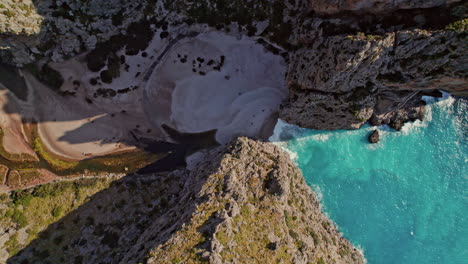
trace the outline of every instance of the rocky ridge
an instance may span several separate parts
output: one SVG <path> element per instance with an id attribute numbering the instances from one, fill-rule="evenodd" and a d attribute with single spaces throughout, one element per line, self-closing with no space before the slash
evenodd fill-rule
<path id="1" fill-rule="evenodd" d="M 23 250 L 6 263 L 20 263 L 24 260 L 58 263 L 67 259 L 85 263 L 167 263 L 363 263 L 363 257 L 337 230 L 335 225 L 321 212 L 318 200 L 289 156 L 277 146 L 245 138 L 237 138 L 229 147 L 218 147 L 209 151 L 192 170 L 184 169 L 162 174 L 141 176 L 131 175 L 115 181 L 106 189 L 90 197 L 87 202 L 45 230 Z"/>

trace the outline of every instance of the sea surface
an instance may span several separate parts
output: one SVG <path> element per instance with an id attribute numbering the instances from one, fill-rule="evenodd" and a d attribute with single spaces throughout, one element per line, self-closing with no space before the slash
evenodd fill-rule
<path id="1" fill-rule="evenodd" d="M 335 222 L 345 237 L 362 250 L 369 264 L 397 263 L 402 264 L 419 264 L 430 263 L 463 264 L 468 263 L 468 101 L 446 96 L 442 99 L 425 98 L 428 104 L 425 121 L 406 124 L 400 133 L 386 127 L 379 127 L 381 134 L 381 141 L 376 144 L 368 144 L 367 137 L 376 128 L 368 126 L 355 131 L 319 131 L 299 128 L 280 121 L 271 140 L 287 149 L 302 171 L 307 182 L 317 193 L 321 202 L 323 211 Z"/>

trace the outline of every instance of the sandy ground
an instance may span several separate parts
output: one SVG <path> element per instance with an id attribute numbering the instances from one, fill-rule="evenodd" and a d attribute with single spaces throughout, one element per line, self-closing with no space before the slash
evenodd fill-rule
<path id="1" fill-rule="evenodd" d="M 181 132 L 194 133 L 217 129 L 216 140 L 221 143 L 225 143 L 235 136 L 268 137 L 272 131 L 276 120 L 275 115 L 281 102 L 287 95 L 284 80 L 286 65 L 281 57 L 271 54 L 253 40 L 245 37 L 240 39 L 217 32 L 209 32 L 183 39 L 178 42 L 174 38 L 176 34 L 166 39 L 160 39 L 156 33 L 155 38 L 146 50 L 135 56 L 125 56 L 126 71 L 121 66 L 121 75 L 110 84 L 100 83 L 98 73 L 90 72 L 86 66 L 83 54 L 64 62 L 50 64 L 64 76 L 65 83 L 60 90 L 76 93 L 73 97 L 59 95 L 27 73 L 23 73 L 30 93 L 27 102 L 9 102 L 8 90 L 0 90 L 0 124 L 5 132 L 5 148 L 12 153 L 34 153 L 21 132 L 21 117 L 38 121 L 38 132 L 47 149 L 60 156 L 74 160 L 80 160 L 97 156 L 133 149 L 135 142 L 131 134 L 157 140 L 168 139 L 161 129 L 162 124 L 170 125 Z M 131 92 L 119 93 L 112 97 L 104 97 L 95 94 L 99 88 L 117 91 L 131 87 Z M 158 58 L 162 58 L 153 72 L 151 66 Z M 91 78 L 98 78 L 98 85 L 90 85 Z M 151 76 L 147 82 L 144 76 Z M 124 50 L 116 55 L 124 55 Z M 171 44 L 176 44 L 168 49 Z"/>
<path id="2" fill-rule="evenodd" d="M 149 69 L 151 64 L 170 40 L 162 40 L 157 33 L 153 40 L 145 51 L 133 56 L 126 56 L 124 50 L 119 52 L 117 56 L 124 55 L 126 65 L 121 65 L 120 77 L 114 79 L 110 85 L 99 81 L 99 72 L 92 72 L 87 69 L 84 54 L 60 63 L 51 63 L 50 66 L 60 72 L 65 81 L 60 90 L 76 93 L 74 96 L 62 96 L 53 91 L 26 72 L 22 72 L 29 92 L 28 101 L 24 102 L 16 100 L 7 89 L 0 89 L 0 125 L 5 132 L 4 145 L 7 151 L 13 153 L 27 153 L 35 155 L 31 147 L 25 140 L 22 131 L 21 118 L 37 121 L 39 135 L 48 150 L 62 157 L 74 160 L 79 160 L 134 149 L 135 141 L 131 133 L 148 138 L 161 139 L 162 133 L 149 123 L 142 106 L 143 88 L 139 88 L 142 84 L 145 73 Z M 116 91 L 128 89 L 132 90 L 112 97 L 104 97 L 96 94 L 99 89 L 111 89 Z M 98 79 L 98 85 L 91 85 L 90 79 Z"/>
<path id="3" fill-rule="evenodd" d="M 81 159 L 99 156 L 119 151 L 133 149 L 133 147 L 126 144 L 130 138 L 129 132 L 136 127 L 145 123 L 144 119 L 133 116 L 135 111 L 129 111 L 122 113 L 123 104 L 117 104 L 109 106 L 97 104 L 89 104 L 84 100 L 80 100 L 74 97 L 67 97 L 59 96 L 29 75 L 25 74 L 28 84 L 35 89 L 32 104 L 35 110 L 33 115 L 38 122 L 38 131 L 41 138 L 48 149 L 58 155 L 73 159 Z"/>
<path id="4" fill-rule="evenodd" d="M 135 140 L 130 133 L 149 138 L 160 139 L 162 134 L 149 123 L 142 106 L 143 88 L 138 87 L 142 85 L 144 73 L 149 69 L 152 62 L 167 42 L 155 37 L 145 51 L 145 56 L 140 55 L 144 52 L 134 56 L 125 56 L 122 50 L 117 56 L 124 55 L 128 70 L 124 70 L 124 65 L 121 66 L 120 77 L 114 79 L 111 85 L 99 82 L 96 86 L 89 83 L 92 78 L 99 79 L 99 73 L 90 72 L 85 65 L 84 55 L 78 56 L 67 61 L 59 63 L 52 63 L 51 66 L 60 72 L 65 81 L 60 90 L 77 93 L 73 96 L 60 96 L 28 74 L 24 73 L 27 85 L 32 93 L 31 100 L 26 108 L 30 109 L 30 116 L 38 122 L 38 129 L 40 137 L 48 149 L 57 155 L 74 160 L 79 160 L 134 149 Z M 115 91 L 131 88 L 130 92 L 117 94 L 113 97 L 94 96 L 98 88 L 105 89 L 111 89 Z M 90 104 L 87 99 L 93 101 Z"/>
<path id="5" fill-rule="evenodd" d="M 3 139 L 3 146 L 7 152 L 14 154 L 28 154 L 35 157 L 36 155 L 29 145 L 23 132 L 20 107 L 11 96 L 7 96 L 10 92 L 4 87 L 0 83 L 0 125 L 2 129 L 4 134 Z"/>
<path id="6" fill-rule="evenodd" d="M 154 125 L 168 124 L 182 132 L 195 133 L 217 129 L 216 140 L 221 143 L 226 143 L 234 137 L 241 135 L 255 137 L 270 134 L 273 127 L 271 123 L 272 117 L 278 109 L 281 102 L 287 95 L 287 90 L 284 85 L 284 77 L 286 69 L 286 65 L 281 57 L 269 53 L 260 45 L 248 38 L 237 39 L 222 33 L 213 32 L 201 34 L 193 39 L 182 41 L 175 46 L 155 70 L 145 88 L 145 108 Z"/>

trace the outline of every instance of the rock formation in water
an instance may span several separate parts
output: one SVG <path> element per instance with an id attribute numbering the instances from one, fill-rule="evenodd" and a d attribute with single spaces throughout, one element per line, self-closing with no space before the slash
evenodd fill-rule
<path id="1" fill-rule="evenodd" d="M 192 170 L 184 169 L 162 174 L 141 176 L 131 175 L 113 182 L 110 187 L 91 197 L 89 201 L 46 229 L 24 249 L 6 263 L 21 263 L 25 258 L 31 263 L 43 262 L 60 263 L 64 260 L 78 260 L 82 263 L 138 263 L 146 259 L 148 263 L 259 263 L 364 263 L 361 254 L 339 234 L 334 224 L 321 212 L 317 198 L 305 181 L 301 173 L 283 150 L 270 143 L 264 143 L 245 138 L 239 138 L 226 147 L 218 147 L 208 152 Z"/>
<path id="2" fill-rule="evenodd" d="M 380 135 L 378 130 L 374 130 L 369 136 L 368 139 L 369 143 L 370 143 L 374 144 L 379 142 L 380 140 Z"/>

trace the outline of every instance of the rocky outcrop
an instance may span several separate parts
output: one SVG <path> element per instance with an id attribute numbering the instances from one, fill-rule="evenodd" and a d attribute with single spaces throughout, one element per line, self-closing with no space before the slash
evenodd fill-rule
<path id="1" fill-rule="evenodd" d="M 248 263 L 259 262 L 308 263 L 322 260 L 335 263 L 362 263 L 362 257 L 347 241 L 340 236 L 335 227 L 321 212 L 316 197 L 305 183 L 301 174 L 284 152 L 272 144 L 259 142 L 240 137 L 227 149 L 220 148 L 209 153 L 188 176 L 178 208 L 174 208 L 165 214 L 173 214 L 176 219 L 184 219 L 185 223 L 180 230 L 172 230 L 172 235 L 150 253 L 149 263 L 172 263 L 176 261 L 186 262 L 196 259 L 219 263 Z M 154 233 L 162 234 L 159 222 L 155 222 L 148 232 L 142 235 L 136 245 L 124 259 L 125 263 L 134 258 L 132 254 L 138 254 L 138 249 Z M 187 214 L 187 207 L 191 204 L 196 204 L 194 213 Z M 202 182 L 203 186 L 195 187 Z M 192 190 L 200 190 L 196 194 Z"/>
<path id="2" fill-rule="evenodd" d="M 129 2 L 116 0 L 108 1 L 95 0 L 89 1 L 66 0 L 54 1 L 56 0 L 33 1 L 29 0 L 18 3 L 12 0 L 5 0 L 0 7 L 0 57 L 3 62 L 7 62 L 11 64 L 22 65 L 30 63 L 45 56 L 57 62 L 84 51 L 94 49 L 97 43 L 104 41 L 126 29 L 132 23 L 141 20 L 145 15 L 155 15 L 154 5 L 142 0 Z"/>
<path id="3" fill-rule="evenodd" d="M 364 12 L 378 13 L 387 12 L 394 10 L 403 9 L 427 8 L 460 2 L 462 0 L 310 0 L 310 9 L 316 12 L 330 14 L 337 13 L 345 11 Z"/>
<path id="4" fill-rule="evenodd" d="M 379 142 L 380 141 L 380 137 L 379 132 L 378 130 L 374 130 L 369 136 L 368 139 L 369 143 L 370 143 L 374 144 Z"/>
<path id="5" fill-rule="evenodd" d="M 422 95 L 438 89 L 447 91 L 455 95 L 464 96 L 468 95 L 467 82 L 468 73 L 465 66 L 468 62 L 467 49 L 465 44 L 466 32 L 466 19 L 446 25 L 434 23 L 432 15 L 421 12 L 420 17 L 426 29 L 418 29 L 417 25 L 395 15 L 395 20 L 390 22 L 383 16 L 369 16 L 369 20 L 365 24 L 358 17 L 350 16 L 327 18 L 312 17 L 304 20 L 300 26 L 296 28 L 291 41 L 296 48 L 290 55 L 290 68 L 287 79 L 290 92 L 288 100 L 284 103 L 280 112 L 280 118 L 301 126 L 316 129 L 355 129 L 371 119 L 374 124 L 389 124 L 397 128 L 404 122 L 421 118 L 424 111 L 424 104 L 421 100 Z M 442 12 L 448 21 L 457 16 L 455 10 L 464 6 L 458 6 Z M 432 30 L 438 28 L 443 27 L 443 30 Z"/>
<path id="6" fill-rule="evenodd" d="M 210 151 L 189 169 L 176 170 L 170 173 L 140 176 L 132 175 L 115 182 L 108 188 L 89 198 L 87 202 L 44 231 L 26 248 L 6 263 L 22 263 L 23 260 L 60 263 L 61 259 L 77 260 L 81 263 L 179 263 L 288 263 L 363 263 L 362 255 L 346 240 L 338 232 L 335 225 L 321 212 L 318 200 L 305 181 L 299 170 L 284 152 L 277 146 L 244 138 L 238 138 L 228 147 L 218 147 Z"/>

